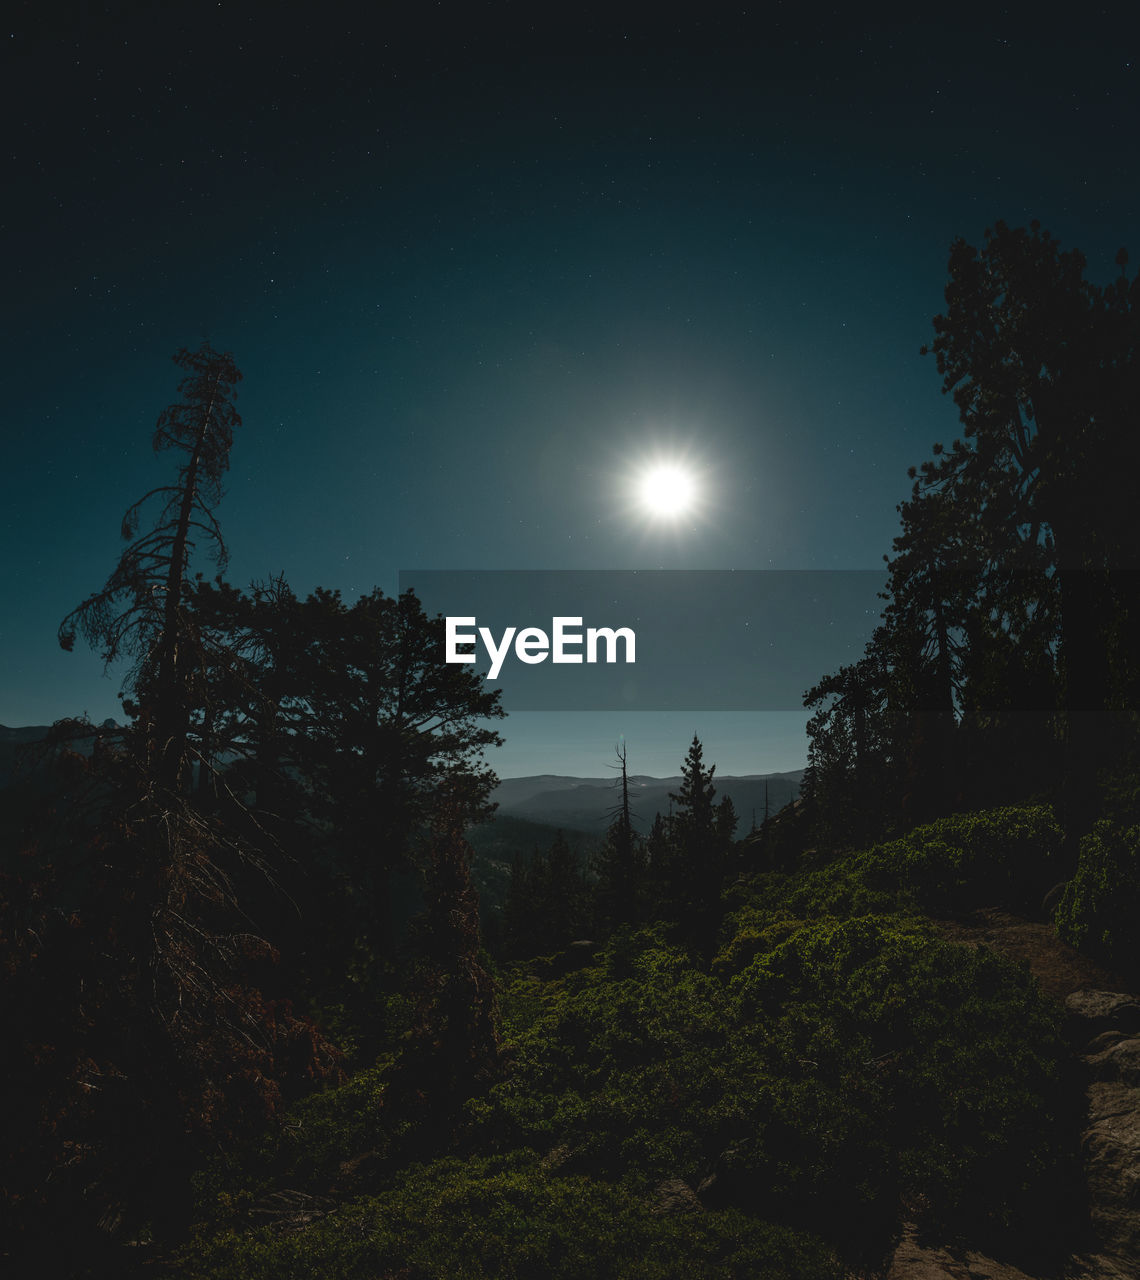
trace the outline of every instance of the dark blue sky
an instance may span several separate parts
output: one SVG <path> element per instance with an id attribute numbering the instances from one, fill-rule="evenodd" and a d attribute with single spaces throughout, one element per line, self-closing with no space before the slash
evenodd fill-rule
<path id="1" fill-rule="evenodd" d="M 723 20 L 710 5 L 675 19 L 616 4 L 543 16 L 536 5 L 438 6 L 399 20 L 375 6 L 189 5 L 28 6 L 3 32 L 7 156 L 3 515 L 0 724 L 41 723 L 86 709 L 95 718 L 118 714 L 117 685 L 91 653 L 58 651 L 55 626 L 115 565 L 122 510 L 171 471 L 148 447 L 156 414 L 176 397 L 175 350 L 204 340 L 232 351 L 245 376 L 227 494 L 219 511 L 236 584 L 283 571 L 295 589 L 394 590 L 405 568 L 874 568 L 890 548 L 909 467 L 957 432 L 932 361 L 917 354 L 941 305 L 950 240 L 1037 218 L 1106 280 L 1120 244 L 1139 252 L 1137 24 L 1128 7 L 1082 9 L 1066 28 L 1037 9 L 892 13 L 769 5 Z M 803 715 L 726 714 L 624 723 L 617 717 L 512 716 L 500 772 L 601 773 L 622 731 L 636 772 L 675 773 L 694 729 L 724 774 L 799 767 L 804 759 Z M 631 495 L 632 476 L 648 457 L 683 454 L 704 476 L 700 511 L 677 526 L 646 522 Z"/>

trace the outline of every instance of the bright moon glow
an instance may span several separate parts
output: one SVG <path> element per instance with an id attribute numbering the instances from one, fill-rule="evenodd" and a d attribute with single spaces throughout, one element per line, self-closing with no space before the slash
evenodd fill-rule
<path id="1" fill-rule="evenodd" d="M 676 465 L 658 465 L 646 472 L 639 481 L 638 487 L 641 499 L 649 511 L 658 516 L 682 515 L 690 509 L 696 496 L 696 488 L 692 475 Z"/>

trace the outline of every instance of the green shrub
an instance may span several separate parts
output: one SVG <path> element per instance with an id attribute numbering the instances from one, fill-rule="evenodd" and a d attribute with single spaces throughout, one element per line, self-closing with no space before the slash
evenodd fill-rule
<path id="1" fill-rule="evenodd" d="M 576 1165 L 616 1178 L 630 1173 L 643 1184 L 672 1175 L 692 1181 L 706 1171 L 710 1154 L 700 1142 L 699 1131 L 715 1123 L 717 1100 L 723 1095 L 727 1032 L 722 984 L 696 969 L 684 952 L 665 943 L 660 934 L 648 930 L 634 935 L 623 931 L 612 940 L 594 966 L 554 983 L 538 984 L 529 978 L 503 991 L 504 1033 L 515 1061 L 512 1076 L 492 1090 L 487 1106 L 479 1112 L 479 1139 L 503 1146 L 569 1147 Z"/>
<path id="2" fill-rule="evenodd" d="M 980 906 L 1001 905 L 1016 909 L 1035 908 L 1051 879 L 1064 836 L 1048 806 L 1033 806 L 955 815 L 918 828 L 898 839 L 838 858 L 820 869 L 790 876 L 775 885 L 769 876 L 758 889 L 758 905 L 770 918 L 774 913 L 803 918 L 838 917 L 921 911 L 936 915 L 966 911 Z M 737 925 L 746 917 L 747 908 L 737 916 Z"/>
<path id="3" fill-rule="evenodd" d="M 223 1223 L 249 1207 L 256 1199 L 281 1182 L 295 1189 L 323 1193 L 336 1178 L 342 1162 L 365 1153 L 387 1148 L 391 1119 L 384 1114 L 385 1078 L 391 1063 L 384 1061 L 355 1075 L 346 1084 L 311 1095 L 294 1105 L 283 1118 L 259 1139 L 218 1156 L 194 1178 L 196 1214 L 201 1221 Z"/>
<path id="4" fill-rule="evenodd" d="M 767 954 L 758 956 L 729 984 L 732 1023 L 762 1048 L 777 1086 L 777 1114 L 785 1129 L 798 1133 L 799 1182 L 838 1197 L 853 1215 L 897 1190 L 914 1205 L 926 1205 L 928 1218 L 948 1224 L 971 1219 L 1003 1228 L 1032 1223 L 1043 1200 L 1063 1193 L 1067 1164 L 1062 1046 L 1056 1009 L 1039 993 L 1026 968 L 1012 965 L 993 953 L 940 942 L 927 924 L 894 916 L 808 923 Z M 790 1183 L 786 1155 L 775 1152 L 762 1128 L 737 1160 L 741 1195 L 769 1200 Z M 818 1131 L 813 1111 L 819 1091 L 829 1091 L 835 1121 Z M 867 1140 L 868 1159 L 860 1161 L 859 1143 Z"/>
<path id="5" fill-rule="evenodd" d="M 504 1158 L 463 1161 L 448 1159 L 408 1170 L 397 1185 L 381 1194 L 347 1203 L 325 1218 L 301 1230 L 228 1233 L 198 1242 L 184 1263 L 183 1275 L 201 1280 L 367 1280 L 399 1276 L 403 1280 L 649 1280 L 672 1280 L 681 1275 L 699 1280 L 728 1280 L 743 1276 L 763 1280 L 838 1280 L 841 1273 L 832 1255 L 817 1239 L 728 1211 L 669 1215 L 656 1212 L 654 1200 L 587 1177 L 546 1172 L 532 1152 L 516 1152 Z"/>
<path id="6" fill-rule="evenodd" d="M 930 912 L 966 910 L 983 905 L 1001 905 L 1016 909 L 1035 908 L 1048 885 L 1063 843 L 1063 833 L 1049 806 L 999 808 L 977 813 L 955 815 L 917 829 L 902 839 L 882 847 L 883 863 L 878 871 L 883 888 L 895 883 L 911 887 L 920 908 Z M 897 858 L 897 869 L 889 865 Z"/>
<path id="7" fill-rule="evenodd" d="M 1064 1222 L 1069 1134 L 1056 1010 L 1040 995 L 1027 970 L 988 952 L 944 943 L 916 913 L 1015 899 L 1055 855 L 1061 833 L 1044 807 L 953 817 L 807 874 L 762 877 L 763 894 L 742 905 L 710 974 L 657 928 L 619 931 L 588 967 L 547 980 L 516 969 L 501 988 L 506 1078 L 469 1103 L 458 1140 L 474 1157 L 386 1173 L 391 1184 L 290 1236 L 225 1234 L 205 1244 L 204 1277 L 370 1276 L 825 1275 L 830 1264 L 810 1237 L 821 1237 L 856 1265 L 874 1265 L 898 1224 L 900 1212 L 981 1241 L 984 1228 L 1041 1239 Z M 236 1160 L 208 1188 L 214 1221 L 242 1222 L 244 1210 L 271 1185 L 323 1189 L 341 1161 L 386 1144 L 382 1068 L 304 1102 L 251 1159 Z M 702 1211 L 676 1218 L 651 1212 L 654 1186 L 674 1177 L 701 1189 Z M 805 1235 L 774 1234 L 771 1219 Z"/>
<path id="8" fill-rule="evenodd" d="M 559 984 L 524 985 L 519 1005 L 509 991 L 503 1005 L 515 1055 L 515 1072 L 473 1113 L 474 1141 L 561 1151 L 564 1166 L 640 1188 L 673 1175 L 695 1184 L 715 1173 L 705 1199 L 816 1231 L 856 1254 L 870 1250 L 895 1227 L 900 1194 L 932 1218 L 950 1222 L 969 1214 L 1003 1228 L 1031 1218 L 1034 1197 L 1049 1196 L 1063 1174 L 1065 1134 L 1059 1119 L 1062 1050 L 1055 1014 L 1027 973 L 993 954 L 940 942 L 924 922 L 898 915 L 810 922 L 780 920 L 753 935 L 734 954 L 752 956 L 724 986 L 650 932 L 623 938 L 597 965 Z"/>
<path id="9" fill-rule="evenodd" d="M 1140 970 L 1135 943 L 1140 906 L 1140 825 L 1126 828 L 1102 819 L 1081 842 L 1076 873 L 1070 881 L 1059 905 L 1056 920 L 1060 936 L 1082 951 L 1132 976 Z"/>

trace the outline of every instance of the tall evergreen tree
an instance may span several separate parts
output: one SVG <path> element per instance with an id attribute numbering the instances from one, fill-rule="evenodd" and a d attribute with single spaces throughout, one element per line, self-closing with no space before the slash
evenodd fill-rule
<path id="1" fill-rule="evenodd" d="M 703 746 L 695 734 L 681 769 L 682 782 L 678 792 L 669 794 L 676 807 L 669 820 L 670 849 L 668 875 L 671 914 L 681 927 L 683 935 L 704 951 L 712 947 L 720 918 L 720 901 L 728 866 L 728 853 L 736 826 L 736 817 L 731 800 L 727 795 L 717 804 L 714 782 L 715 764 L 706 768 L 703 763 Z"/>
<path id="2" fill-rule="evenodd" d="M 809 693 L 811 750 L 805 789 L 826 837 L 860 839 L 958 807 L 991 799 L 995 767 L 1009 780 L 1004 795 L 1047 792 L 1053 777 L 1057 711 L 1068 739 L 1062 804 L 1071 838 L 1080 834 L 1092 817 L 1097 764 L 1120 748 L 1125 707 L 1139 675 L 1134 658 L 1138 545 L 1127 524 L 1131 410 L 1140 387 L 1140 285 L 1124 273 L 1103 289 L 1085 282 L 1083 255 L 1065 252 L 1038 226 L 1013 230 L 999 222 L 980 250 L 958 240 L 951 251 L 946 314 L 936 318 L 933 352 L 965 426 L 965 437 L 910 472 L 916 481 L 889 564 L 888 605 L 864 660 L 824 680 Z"/>
<path id="3" fill-rule="evenodd" d="M 419 968 L 413 985 L 416 1004 L 415 1023 L 388 1092 L 396 1105 L 412 1105 L 412 1115 L 422 1121 L 421 1141 L 429 1147 L 446 1138 L 462 1101 L 491 1085 L 499 1068 L 500 1027 L 497 988 L 482 959 L 477 894 L 471 880 L 472 851 L 464 836 L 464 804 L 445 799 L 434 820 L 430 856 L 425 878 L 426 910 L 416 929 Z"/>
<path id="4" fill-rule="evenodd" d="M 812 810 L 816 837 L 833 844 L 857 843 L 881 833 L 890 820 L 888 806 L 897 801 L 904 775 L 904 762 L 915 698 L 913 687 L 915 638 L 880 626 L 869 643 L 864 657 L 828 676 L 805 695 L 805 706 L 816 709 L 808 723 L 809 749 L 804 791 Z"/>
<path id="5" fill-rule="evenodd" d="M 1109 706 L 1124 673 L 1113 669 L 1111 633 L 1115 620 L 1135 614 L 1135 574 L 1140 558 L 1129 517 L 1133 418 L 1140 376 L 1140 277 L 1126 275 L 1127 254 L 1119 253 L 1120 278 L 1102 288 L 1084 280 L 1085 258 L 1077 251 L 1065 252 L 1037 223 L 1016 230 L 998 222 L 979 250 L 959 238 L 951 248 L 946 314 L 936 317 L 933 349 L 945 391 L 953 394 L 967 436 L 945 455 L 922 466 L 920 485 L 941 488 L 992 529 L 1022 530 L 1043 541 L 1051 556 L 1059 592 L 1064 701 L 1069 745 L 1065 794 L 1066 820 L 1072 834 L 1085 829 L 1092 815 L 1096 767 L 1113 735 Z"/>
<path id="6" fill-rule="evenodd" d="M 410 591 L 393 600 L 377 590 L 347 604 L 337 592 L 320 589 L 300 600 L 281 578 L 242 593 L 222 584 L 197 583 L 193 598 L 195 623 L 227 663 L 210 673 L 216 703 L 213 748 L 241 761 L 228 769 L 233 785 L 257 796 L 257 821 L 293 851 L 297 862 L 284 876 L 301 911 L 278 920 L 302 949 L 305 990 L 317 1003 L 342 1005 L 365 1044 L 379 1023 L 373 1006 L 394 960 L 402 920 L 393 891 L 397 876 L 418 874 L 430 857 L 430 833 L 442 795 L 472 823 L 489 813 L 494 778 L 483 753 L 502 739 L 488 724 L 503 715 L 498 694 L 468 670 L 444 662 L 443 619 L 427 617 Z"/>
<path id="7" fill-rule="evenodd" d="M 48 1046 L 54 1070 L 38 1080 L 29 1109 L 39 1127 L 46 1200 L 71 1195 L 71 1204 L 54 1204 L 55 1221 L 67 1220 L 82 1250 L 86 1229 L 149 1224 L 157 1237 L 177 1235 L 190 1208 L 188 1174 L 201 1147 L 247 1132 L 283 1102 L 297 1075 L 335 1071 L 335 1054 L 311 1026 L 260 990 L 273 950 L 254 933 L 237 897 L 242 865 L 264 865 L 266 850 L 242 829 L 194 803 L 190 719 L 205 696 L 203 646 L 186 601 L 193 550 L 205 543 L 222 564 L 226 553 L 215 514 L 238 415 L 232 406 L 239 375 L 233 360 L 206 347 L 174 357 L 187 374 L 180 386 L 182 399 L 159 416 L 154 448 L 184 453 L 175 483 L 154 489 L 128 509 L 121 530 L 129 544 L 105 585 L 63 619 L 58 639 L 69 650 L 80 633 L 111 663 L 123 655 L 134 659 L 126 684 L 134 730 L 75 763 L 89 785 L 72 784 L 66 816 L 53 845 L 45 828 L 23 864 L 24 885 L 35 886 L 37 920 L 29 931 L 43 940 L 9 965 L 9 998 L 29 1000 L 28 1034 L 13 1051 L 25 1070 Z M 158 509 L 152 529 L 139 537 L 144 513 L 152 503 Z M 14 901 L 6 895 L 2 907 L 6 929 Z"/>
<path id="8" fill-rule="evenodd" d="M 587 915 L 587 886 L 579 860 L 560 830 L 547 851 L 534 850 L 528 858 L 517 856 L 512 860 L 509 883 L 504 908 L 504 944 L 506 954 L 513 958 L 528 958 L 556 953 L 581 937 Z"/>
<path id="9" fill-rule="evenodd" d="M 174 483 L 152 489 L 127 510 L 120 531 L 129 544 L 103 588 L 74 609 L 59 626 L 59 642 L 70 651 L 78 633 L 100 650 L 107 665 L 126 654 L 136 660 L 127 686 L 134 695 L 150 759 L 148 771 L 160 785 L 173 791 L 188 782 L 187 740 L 199 659 L 185 604 L 191 554 L 201 542 L 208 546 L 220 570 L 228 557 L 215 514 L 239 416 L 233 404 L 241 375 L 229 353 L 218 353 L 207 343 L 193 353 L 183 348 L 173 359 L 188 373 L 179 386 L 182 399 L 160 414 L 153 439 L 155 453 L 173 449 L 185 455 Z M 145 511 L 153 504 L 159 509 L 153 526 L 139 537 Z"/>
<path id="10" fill-rule="evenodd" d="M 545 922 L 547 941 L 546 950 L 560 950 L 581 937 L 585 922 L 585 884 L 582 867 L 562 831 L 558 831 L 546 854 L 544 885 L 545 908 L 539 919 Z"/>
<path id="11" fill-rule="evenodd" d="M 668 818 L 657 811 L 644 843 L 643 857 L 645 872 L 645 917 L 650 920 L 664 918 L 670 913 L 670 883 L 673 872 L 673 861 Z"/>

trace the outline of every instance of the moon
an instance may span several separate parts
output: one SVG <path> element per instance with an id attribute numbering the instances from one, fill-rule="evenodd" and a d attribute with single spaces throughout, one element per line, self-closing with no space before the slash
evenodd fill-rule
<path id="1" fill-rule="evenodd" d="M 682 466 L 671 463 L 654 464 L 642 474 L 637 482 L 637 492 L 643 507 L 651 514 L 658 517 L 677 517 L 687 514 L 692 508 L 697 496 L 697 487 L 693 474 Z"/>

